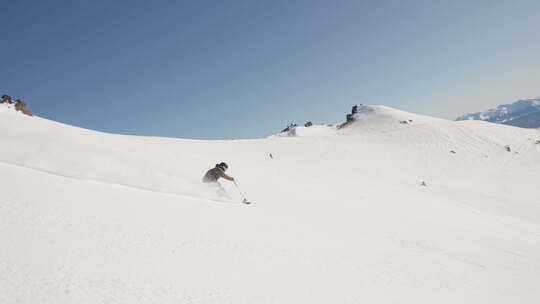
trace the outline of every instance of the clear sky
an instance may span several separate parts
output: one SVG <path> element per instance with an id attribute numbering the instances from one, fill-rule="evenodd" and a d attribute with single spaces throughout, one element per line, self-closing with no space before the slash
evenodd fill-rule
<path id="1" fill-rule="evenodd" d="M 540 0 L 410 1 L 324 1 L 264 0 L 250 1 L 114 1 L 0 0 L 2 14 L 0 58 L 0 93 L 25 100 L 36 115 L 77 126 L 116 133 L 191 138 L 246 138 L 261 137 L 277 133 L 289 122 L 303 123 L 309 120 L 315 123 L 340 122 L 353 104 L 381 104 L 408 111 L 451 119 L 468 112 L 484 110 L 497 105 L 540 95 Z"/>

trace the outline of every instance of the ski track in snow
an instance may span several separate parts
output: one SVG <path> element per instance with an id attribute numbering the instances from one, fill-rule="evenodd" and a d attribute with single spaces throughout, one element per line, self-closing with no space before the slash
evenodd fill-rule
<path id="1" fill-rule="evenodd" d="M 76 128 L 35 117 L 29 117 L 0 108 L 0 140 L 6 144 L 0 152 L 0 240 L 0 303 L 384 303 L 538 303 L 540 299 L 540 211 L 538 182 L 540 175 L 540 131 L 474 121 L 449 122 L 383 107 L 371 107 L 359 116 L 356 123 L 341 131 L 328 127 L 297 128 L 295 137 L 277 136 L 254 140 L 206 141 L 115 135 Z M 233 175 L 253 205 L 217 202 L 199 183 L 204 171 L 223 159 L 229 163 Z M 231 183 L 222 182 L 232 202 L 241 199 Z M 404 125 L 398 121 L 413 119 L 412 123 Z M 511 145 L 512 152 L 505 152 L 505 145 Z"/>
<path id="2" fill-rule="evenodd" d="M 238 201 L 224 199 L 204 197 L 205 193 L 198 193 L 202 196 L 193 196 L 155 190 L 123 184 L 117 183 L 105 182 L 99 181 L 101 180 L 83 178 L 62 174 L 51 172 L 47 170 L 42 169 L 38 169 L 21 165 L 14 165 L 0 161 L 0 164 L 7 166 L 12 166 L 40 172 L 48 174 L 84 182 L 100 184 L 112 186 L 124 187 L 129 188 L 140 191 L 146 191 L 163 194 L 175 196 L 179 199 L 188 200 L 206 201 L 220 203 L 242 203 Z M 208 196 L 212 196 L 209 193 Z"/>

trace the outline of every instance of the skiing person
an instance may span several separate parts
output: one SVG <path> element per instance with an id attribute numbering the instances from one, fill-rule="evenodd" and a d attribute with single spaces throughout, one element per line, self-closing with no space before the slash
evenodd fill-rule
<path id="1" fill-rule="evenodd" d="M 224 162 L 215 165 L 215 167 L 207 171 L 204 177 L 203 178 L 203 182 L 206 183 L 217 183 L 217 182 L 220 177 L 226 179 L 230 181 L 234 181 L 234 178 L 224 173 L 228 169 L 228 165 Z"/>
<path id="2" fill-rule="evenodd" d="M 203 178 L 203 182 L 211 188 L 215 189 L 219 197 L 228 197 L 225 190 L 218 181 L 220 177 L 233 182 L 234 183 L 243 199 L 242 198 L 242 203 L 247 204 L 251 204 L 251 202 L 247 200 L 240 190 L 234 178 L 224 173 L 228 169 L 228 165 L 224 162 L 221 162 L 211 169 L 207 171 Z"/>
<path id="3" fill-rule="evenodd" d="M 218 189 L 217 191 L 220 196 L 221 196 L 225 195 L 225 191 L 222 186 L 218 183 L 219 178 L 223 178 L 230 181 L 234 181 L 234 178 L 224 173 L 228 169 L 228 165 L 224 162 L 222 162 L 218 164 L 217 163 L 215 167 L 207 171 L 203 178 L 203 183 L 209 184 L 211 187 L 215 187 Z"/>

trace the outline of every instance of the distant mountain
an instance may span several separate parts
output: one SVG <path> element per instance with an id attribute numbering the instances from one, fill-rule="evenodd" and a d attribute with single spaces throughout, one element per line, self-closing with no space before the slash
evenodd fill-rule
<path id="1" fill-rule="evenodd" d="M 540 128 L 540 98 L 534 98 L 532 99 L 526 99 L 517 101 L 511 104 L 500 105 L 496 108 L 487 110 L 488 111 L 467 114 L 459 117 L 455 120 L 481 120 L 526 128 Z"/>

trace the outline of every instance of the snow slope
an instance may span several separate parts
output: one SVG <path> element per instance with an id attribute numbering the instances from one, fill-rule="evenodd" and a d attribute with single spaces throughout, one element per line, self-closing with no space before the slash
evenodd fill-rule
<path id="1" fill-rule="evenodd" d="M 538 303 L 540 274 L 540 158 L 540 131 L 476 121 L 450 121 L 422 116 L 380 106 L 362 106 L 353 124 L 340 130 L 330 126 L 298 127 L 295 136 L 271 136 L 265 139 L 210 141 L 116 135 L 82 129 L 35 117 L 29 117 L 0 106 L 0 182 L 0 241 L 0 303 Z M 219 161 L 225 161 L 252 205 L 239 204 L 240 197 L 231 183 L 222 182 L 232 199 L 218 202 L 199 184 L 203 173 Z"/>

